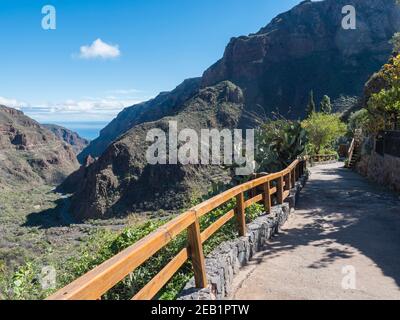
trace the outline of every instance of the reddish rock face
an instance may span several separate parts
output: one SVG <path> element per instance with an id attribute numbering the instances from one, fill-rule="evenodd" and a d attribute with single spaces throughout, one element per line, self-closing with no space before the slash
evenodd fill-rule
<path id="1" fill-rule="evenodd" d="M 362 96 L 364 82 L 390 57 L 391 46 L 388 42 L 396 31 L 400 29 L 400 9 L 394 5 L 394 1 L 382 0 L 328 0 L 319 2 L 305 1 L 291 10 L 278 16 L 268 25 L 257 33 L 232 39 L 226 48 L 223 58 L 203 73 L 202 86 L 213 85 L 223 80 L 230 80 L 242 88 L 246 92 L 247 109 L 257 105 L 262 106 L 266 112 L 277 110 L 286 117 L 296 119 L 303 116 L 309 91 L 313 90 L 317 100 L 327 93 L 333 101 L 342 95 L 353 96 Z M 356 30 L 344 30 L 341 23 L 344 16 L 341 12 L 344 5 L 352 5 L 356 8 L 357 21 Z"/>
<path id="2" fill-rule="evenodd" d="M 49 184 L 57 184 L 63 181 L 67 175 L 76 170 L 79 166 L 75 155 L 71 147 L 67 145 L 53 134 L 35 121 L 24 115 L 21 111 L 3 106 L 0 106 L 0 185 L 12 185 L 29 183 L 36 184 L 44 183 Z"/>
<path id="3" fill-rule="evenodd" d="M 72 147 L 72 148 L 76 154 L 78 154 L 89 144 L 88 140 L 81 137 L 75 132 L 61 126 L 50 124 L 44 124 L 43 126 L 52 132 L 61 140 L 65 142 Z"/>

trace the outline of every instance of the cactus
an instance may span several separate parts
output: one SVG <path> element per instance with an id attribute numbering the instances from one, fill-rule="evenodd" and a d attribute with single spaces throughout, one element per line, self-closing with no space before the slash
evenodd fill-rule
<path id="1" fill-rule="evenodd" d="M 288 165 L 299 156 L 304 153 L 307 140 L 306 132 L 301 126 L 300 122 L 283 119 L 279 119 L 277 120 L 269 120 L 258 129 L 256 135 L 256 161 L 258 165 L 258 171 L 268 172 L 279 171 Z"/>

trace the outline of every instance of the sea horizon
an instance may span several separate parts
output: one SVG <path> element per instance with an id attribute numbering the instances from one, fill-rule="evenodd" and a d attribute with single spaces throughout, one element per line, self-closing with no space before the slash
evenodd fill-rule
<path id="1" fill-rule="evenodd" d="M 52 124 L 61 126 L 66 128 L 77 133 L 81 137 L 91 141 L 95 139 L 100 136 L 100 131 L 110 122 L 106 121 L 92 121 L 69 122 L 55 121 L 57 122 L 45 123 L 42 124 Z"/>

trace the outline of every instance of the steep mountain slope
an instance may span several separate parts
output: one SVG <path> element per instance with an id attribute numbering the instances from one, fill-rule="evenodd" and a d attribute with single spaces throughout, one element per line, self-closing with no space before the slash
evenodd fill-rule
<path id="1" fill-rule="evenodd" d="M 180 105 L 194 94 L 200 87 L 201 78 L 194 78 L 186 80 L 176 88 L 170 92 L 165 92 L 161 93 L 154 99 L 126 108 L 112 121 L 103 129 L 101 130 L 99 138 L 92 141 L 88 147 L 77 156 L 81 164 L 88 155 L 95 157 L 99 157 L 107 147 L 111 143 L 121 135 L 136 125 L 146 122 L 158 120 L 165 116 L 173 114 Z"/>
<path id="2" fill-rule="evenodd" d="M 34 184 L 38 183 L 57 184 L 61 182 L 66 176 L 78 168 L 78 163 L 75 155 L 71 147 L 60 140 L 52 133 L 35 121 L 24 115 L 21 111 L 1 105 L 0 108 L 0 186 L 11 185 L 16 185 L 29 183 Z"/>
<path id="3" fill-rule="evenodd" d="M 72 148 L 76 154 L 79 154 L 89 143 L 89 141 L 79 136 L 79 134 L 75 132 L 64 127 L 52 124 L 43 124 L 42 126 L 54 133 L 60 140 L 62 140 L 68 144 L 72 146 Z"/>
<path id="4" fill-rule="evenodd" d="M 179 207 L 196 191 L 203 192 L 214 178 L 216 170 L 226 181 L 230 173 L 218 167 L 186 166 L 151 166 L 146 163 L 144 155 L 148 146 L 144 141 L 145 131 L 155 127 L 165 128 L 165 117 L 183 119 L 182 127 L 197 128 L 199 123 L 205 128 L 241 128 L 254 127 L 259 121 L 277 110 L 289 118 L 303 117 L 307 98 L 310 90 L 314 90 L 317 100 L 327 93 L 334 100 L 344 95 L 361 96 L 364 84 L 372 73 L 379 69 L 392 53 L 389 41 L 396 30 L 400 29 L 400 11 L 393 0 L 326 0 L 318 2 L 304 1 L 293 9 L 276 17 L 271 23 L 257 33 L 232 39 L 228 45 L 222 59 L 206 71 L 201 79 L 188 80 L 170 93 L 163 93 L 155 99 L 126 109 L 80 154 L 81 163 L 90 154 L 100 159 L 80 170 L 73 184 L 81 186 L 75 194 L 72 205 L 75 215 L 81 218 L 96 218 L 135 210 Z M 342 25 L 342 8 L 346 5 L 354 5 L 357 13 L 357 25 L 355 30 L 343 30 Z M 231 102 L 235 121 L 219 121 L 218 115 L 209 116 L 217 111 L 223 101 Z M 240 91 L 241 98 L 237 100 L 230 93 Z M 206 91 L 210 98 L 203 98 Z M 199 108 L 198 99 L 202 101 Z"/>
<path id="5" fill-rule="evenodd" d="M 177 209 L 189 200 L 193 194 L 203 194 L 212 182 L 228 182 L 230 178 L 230 172 L 218 166 L 202 165 L 149 165 L 144 154 L 151 142 L 146 142 L 146 133 L 153 128 L 159 128 L 168 133 L 169 121 L 177 121 L 178 129 L 191 128 L 200 134 L 201 129 L 209 127 L 220 129 L 225 128 L 236 128 L 240 122 L 244 105 L 243 94 L 240 88 L 229 82 L 223 82 L 218 85 L 200 90 L 196 95 L 180 106 L 180 110 L 173 116 L 166 117 L 154 122 L 148 122 L 135 126 L 108 147 L 99 159 L 84 169 L 84 173 L 80 170 L 75 173 L 78 177 L 78 181 L 74 181 L 74 174 L 66 180 L 66 184 L 79 188 L 72 199 L 72 210 L 76 217 L 81 219 L 105 217 L 122 214 L 137 210 L 151 210 L 160 208 L 169 209 Z"/>
<path id="6" fill-rule="evenodd" d="M 266 113 L 278 109 L 281 114 L 294 118 L 303 116 L 308 93 L 312 89 L 318 101 L 326 93 L 334 100 L 341 95 L 358 96 L 362 95 L 363 85 L 371 74 L 380 68 L 386 61 L 391 51 L 389 40 L 400 27 L 400 10 L 395 5 L 394 0 L 328 0 L 319 2 L 305 1 L 291 10 L 278 16 L 267 26 L 255 34 L 232 39 L 227 47 L 223 58 L 205 72 L 202 83 L 206 86 L 228 79 L 241 87 L 246 93 L 247 108 L 259 105 Z M 346 30 L 342 28 L 342 8 L 346 5 L 353 5 L 356 10 L 356 30 Z"/>

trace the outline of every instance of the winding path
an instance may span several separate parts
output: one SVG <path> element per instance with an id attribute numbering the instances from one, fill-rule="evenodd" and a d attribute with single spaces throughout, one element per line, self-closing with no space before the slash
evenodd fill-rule
<path id="1" fill-rule="evenodd" d="M 232 299 L 382 299 L 400 299 L 400 197 L 374 185 L 359 175 L 343 167 L 343 162 L 312 167 L 310 181 L 303 190 L 296 211 L 283 228 L 282 232 L 267 244 L 265 251 L 258 253 L 249 265 L 242 269 L 235 279 Z"/>

